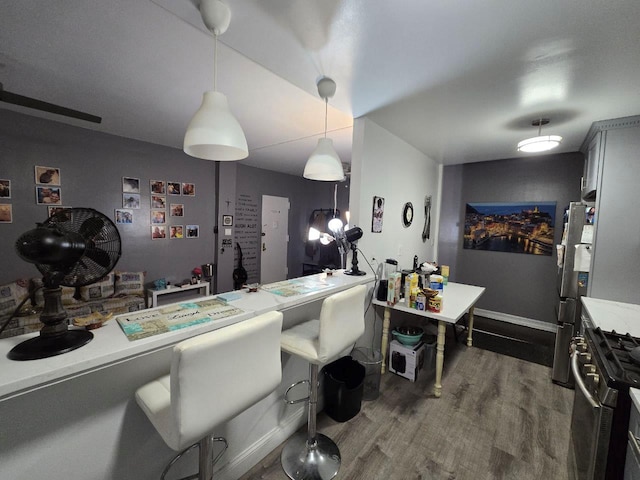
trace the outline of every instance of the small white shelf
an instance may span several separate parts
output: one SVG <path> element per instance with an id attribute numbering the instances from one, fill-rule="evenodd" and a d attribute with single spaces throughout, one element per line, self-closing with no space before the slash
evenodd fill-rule
<path id="1" fill-rule="evenodd" d="M 147 290 L 147 308 L 158 307 L 158 297 L 166 295 L 177 294 L 181 292 L 197 290 L 199 291 L 198 295 L 203 296 L 210 296 L 210 286 L 208 282 L 202 282 L 204 283 L 190 284 L 179 287 L 172 287 L 159 290 Z"/>

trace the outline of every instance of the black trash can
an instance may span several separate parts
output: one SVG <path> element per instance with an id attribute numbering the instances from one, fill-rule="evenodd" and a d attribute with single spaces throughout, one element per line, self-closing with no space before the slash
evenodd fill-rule
<path id="1" fill-rule="evenodd" d="M 324 411 L 334 420 L 340 422 L 344 422 L 349 420 L 359 413 L 361 406 L 363 394 L 363 387 L 366 370 L 365 367 L 356 361 L 350 356 L 345 356 L 325 366 L 323 370 L 324 374 Z"/>

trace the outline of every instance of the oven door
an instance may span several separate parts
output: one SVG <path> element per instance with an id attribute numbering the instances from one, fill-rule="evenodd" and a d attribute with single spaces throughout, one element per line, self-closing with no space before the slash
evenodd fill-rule
<path id="1" fill-rule="evenodd" d="M 578 354 L 574 352 L 571 358 L 571 365 L 575 381 L 575 393 L 571 424 L 571 445 L 573 470 L 575 480 L 601 480 L 605 479 L 606 466 L 613 413 L 613 409 L 600 403 L 598 399 L 586 388 Z"/>

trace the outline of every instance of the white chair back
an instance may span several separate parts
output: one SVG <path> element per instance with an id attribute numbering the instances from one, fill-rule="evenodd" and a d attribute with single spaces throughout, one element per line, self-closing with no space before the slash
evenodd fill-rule
<path id="1" fill-rule="evenodd" d="M 170 446 L 176 450 L 189 446 L 212 432 L 215 427 L 229 420 L 267 396 L 280 385 L 282 372 L 281 366 L 280 339 L 283 316 L 281 312 L 270 312 L 245 321 L 183 341 L 174 347 L 170 376 L 171 407 L 176 437 Z"/>
<path id="2" fill-rule="evenodd" d="M 364 309 L 366 286 L 360 285 L 330 296 L 324 300 L 321 308 L 318 344 L 318 355 L 320 362 L 324 364 L 333 359 L 350 346 L 354 344 L 363 334 L 365 330 Z"/>

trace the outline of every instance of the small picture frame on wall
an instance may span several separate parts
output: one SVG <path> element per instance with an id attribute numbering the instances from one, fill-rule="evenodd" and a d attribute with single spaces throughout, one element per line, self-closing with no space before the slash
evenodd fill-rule
<path id="1" fill-rule="evenodd" d="M 175 225 L 170 227 L 170 238 L 173 239 L 180 239 L 184 238 L 184 227 L 181 225 Z"/>
<path id="2" fill-rule="evenodd" d="M 11 198 L 11 180 L 5 179 L 0 179 L 0 198 L 4 199 L 8 199 Z"/>
<path id="3" fill-rule="evenodd" d="M 179 182 L 167 182 L 167 194 L 170 195 L 181 195 L 181 183 Z"/>
<path id="4" fill-rule="evenodd" d="M 222 222 L 223 226 L 233 226 L 233 216 L 229 215 L 223 215 L 223 219 Z"/>
<path id="5" fill-rule="evenodd" d="M 151 237 L 153 240 L 162 239 L 166 238 L 166 227 L 162 225 L 160 225 L 150 226 L 151 230 Z"/>
<path id="6" fill-rule="evenodd" d="M 184 215 L 184 205 L 182 204 L 170 204 L 170 216 L 175 217 L 183 217 Z"/>
<path id="7" fill-rule="evenodd" d="M 165 224 L 166 222 L 166 212 L 163 210 L 152 210 L 151 213 L 151 223 L 154 225 Z"/>
<path id="8" fill-rule="evenodd" d="M 373 199 L 372 224 L 372 233 L 382 233 L 383 222 L 384 206 L 385 199 L 382 197 L 374 196 Z"/>
<path id="9" fill-rule="evenodd" d="M 47 185 L 60 186 L 60 169 L 55 167 L 35 166 L 35 183 Z"/>
<path id="10" fill-rule="evenodd" d="M 156 208 L 162 209 L 166 208 L 166 197 L 161 195 L 152 195 L 151 198 L 151 208 L 157 209 Z"/>
<path id="11" fill-rule="evenodd" d="M 133 224 L 133 220 L 134 216 L 133 214 L 133 210 L 129 209 L 115 209 L 115 224 Z"/>
<path id="12" fill-rule="evenodd" d="M 73 207 L 65 206 L 50 206 L 46 208 L 48 212 L 48 217 L 51 217 L 57 214 L 61 214 L 57 217 L 62 221 L 67 221 L 71 220 L 71 212 L 69 211 L 65 212 L 65 210 L 69 210 Z"/>
<path id="13" fill-rule="evenodd" d="M 122 191 L 125 193 L 135 193 L 140 194 L 140 179 L 131 177 L 123 177 L 123 187 Z"/>
<path id="14" fill-rule="evenodd" d="M 10 204 L 0 204 L 0 223 L 12 223 L 13 219 L 12 214 L 12 205 Z"/>
<path id="15" fill-rule="evenodd" d="M 187 225 L 186 228 L 186 238 L 198 238 L 199 236 L 199 225 Z"/>
<path id="16" fill-rule="evenodd" d="M 62 205 L 61 194 L 61 187 L 51 187 L 37 186 L 35 190 L 36 190 L 36 200 L 37 204 L 42 205 Z"/>
<path id="17" fill-rule="evenodd" d="M 195 196 L 195 184 L 191 183 L 182 183 L 182 195 L 187 196 Z"/>
<path id="18" fill-rule="evenodd" d="M 130 193 L 123 193 L 123 208 L 132 209 L 140 209 L 140 194 Z"/>
<path id="19" fill-rule="evenodd" d="M 166 185 L 165 181 L 161 180 L 150 180 L 150 190 L 151 194 L 156 194 L 165 195 L 166 193 Z"/>

